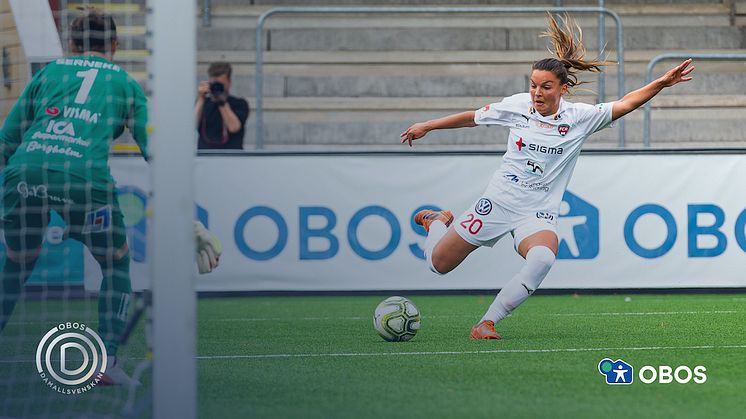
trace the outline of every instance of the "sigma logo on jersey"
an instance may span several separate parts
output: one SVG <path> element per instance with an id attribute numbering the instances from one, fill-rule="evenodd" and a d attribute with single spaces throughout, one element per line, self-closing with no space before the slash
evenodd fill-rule
<path id="1" fill-rule="evenodd" d="M 492 204 L 490 200 L 486 198 L 481 198 L 477 203 L 475 207 L 475 211 L 480 215 L 484 216 L 490 213 L 492 208 Z"/>
<path id="2" fill-rule="evenodd" d="M 519 153 L 525 147 L 530 151 L 538 152 L 546 154 L 557 155 L 563 154 L 563 147 L 551 147 L 529 143 L 524 142 L 523 138 L 521 136 L 518 141 L 515 142 L 518 148 Z"/>
<path id="3" fill-rule="evenodd" d="M 110 204 L 97 210 L 86 213 L 84 226 L 81 233 L 86 234 L 109 231 L 111 228 L 112 210 Z"/>
<path id="4" fill-rule="evenodd" d="M 542 163 L 530 160 L 529 159 L 526 163 L 526 165 L 525 172 L 530 174 L 534 176 L 542 176 L 544 173 L 544 167 L 545 167 Z"/>
<path id="5" fill-rule="evenodd" d="M 60 109 L 57 107 L 51 107 L 45 109 L 46 114 L 50 116 L 56 116 L 60 114 Z"/>

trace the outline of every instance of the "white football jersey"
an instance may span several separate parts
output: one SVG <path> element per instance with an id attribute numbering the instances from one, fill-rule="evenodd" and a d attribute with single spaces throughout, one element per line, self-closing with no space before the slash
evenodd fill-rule
<path id="1" fill-rule="evenodd" d="M 485 192 L 486 197 L 498 204 L 517 213 L 526 213 L 536 211 L 550 211 L 557 213 L 583 144 L 587 137 L 597 131 L 610 126 L 612 121 L 612 102 L 595 105 L 568 102 L 562 99 L 557 114 L 544 117 L 533 108 L 530 94 L 522 93 L 505 98 L 501 102 L 490 104 L 476 111 L 475 123 L 479 125 L 498 125 L 510 128 L 506 152 L 503 157 L 501 165 L 492 178 Z"/>

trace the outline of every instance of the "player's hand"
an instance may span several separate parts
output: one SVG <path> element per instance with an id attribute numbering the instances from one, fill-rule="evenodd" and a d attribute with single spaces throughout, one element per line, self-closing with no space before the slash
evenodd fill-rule
<path id="1" fill-rule="evenodd" d="M 684 82 L 692 80 L 692 77 L 687 76 L 694 70 L 694 66 L 688 67 L 692 62 L 692 58 L 686 60 L 677 66 L 673 68 L 663 75 L 659 80 L 662 83 L 663 87 L 670 87 L 680 82 Z"/>
<path id="2" fill-rule="evenodd" d="M 209 82 L 205 81 L 203 81 L 199 83 L 198 88 L 198 96 L 203 97 L 211 92 L 210 91 L 210 87 Z"/>
<path id="3" fill-rule="evenodd" d="M 402 144 L 408 142 L 409 146 L 412 147 L 412 141 L 419 139 L 426 135 L 429 130 L 425 123 L 416 123 L 410 127 L 400 135 L 401 141 Z"/>
<path id="4" fill-rule="evenodd" d="M 197 263 L 200 275 L 201 274 L 209 273 L 218 266 L 220 257 L 222 250 L 220 242 L 215 235 L 208 231 L 200 221 L 194 221 L 195 235 L 197 255 Z"/>

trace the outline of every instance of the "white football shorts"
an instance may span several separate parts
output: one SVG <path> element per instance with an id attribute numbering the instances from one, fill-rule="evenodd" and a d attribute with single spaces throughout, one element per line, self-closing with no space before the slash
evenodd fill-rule
<path id="1" fill-rule="evenodd" d="M 514 248 L 517 249 L 522 240 L 540 231 L 547 230 L 556 233 L 557 214 L 553 211 L 541 211 L 519 214 L 506 209 L 486 197 L 482 197 L 470 208 L 463 212 L 453 223 L 454 229 L 464 240 L 476 246 L 492 246 L 508 233 L 511 233 L 514 239 Z"/>

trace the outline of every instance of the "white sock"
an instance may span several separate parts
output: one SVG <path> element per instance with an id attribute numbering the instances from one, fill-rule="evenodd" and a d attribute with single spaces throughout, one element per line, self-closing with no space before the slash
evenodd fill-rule
<path id="1" fill-rule="evenodd" d="M 490 320 L 496 323 L 508 316 L 511 312 L 530 296 L 538 287 L 547 275 L 555 260 L 555 255 L 548 247 L 542 246 L 535 246 L 529 250 L 526 256 L 525 266 L 503 287 L 481 320 Z"/>
<path id="2" fill-rule="evenodd" d="M 424 252 L 430 270 L 438 274 L 443 275 L 434 268 L 432 260 L 432 252 L 437 244 L 447 231 L 446 225 L 442 222 L 438 220 L 435 220 L 430 223 L 428 235 L 425 241 Z"/>

